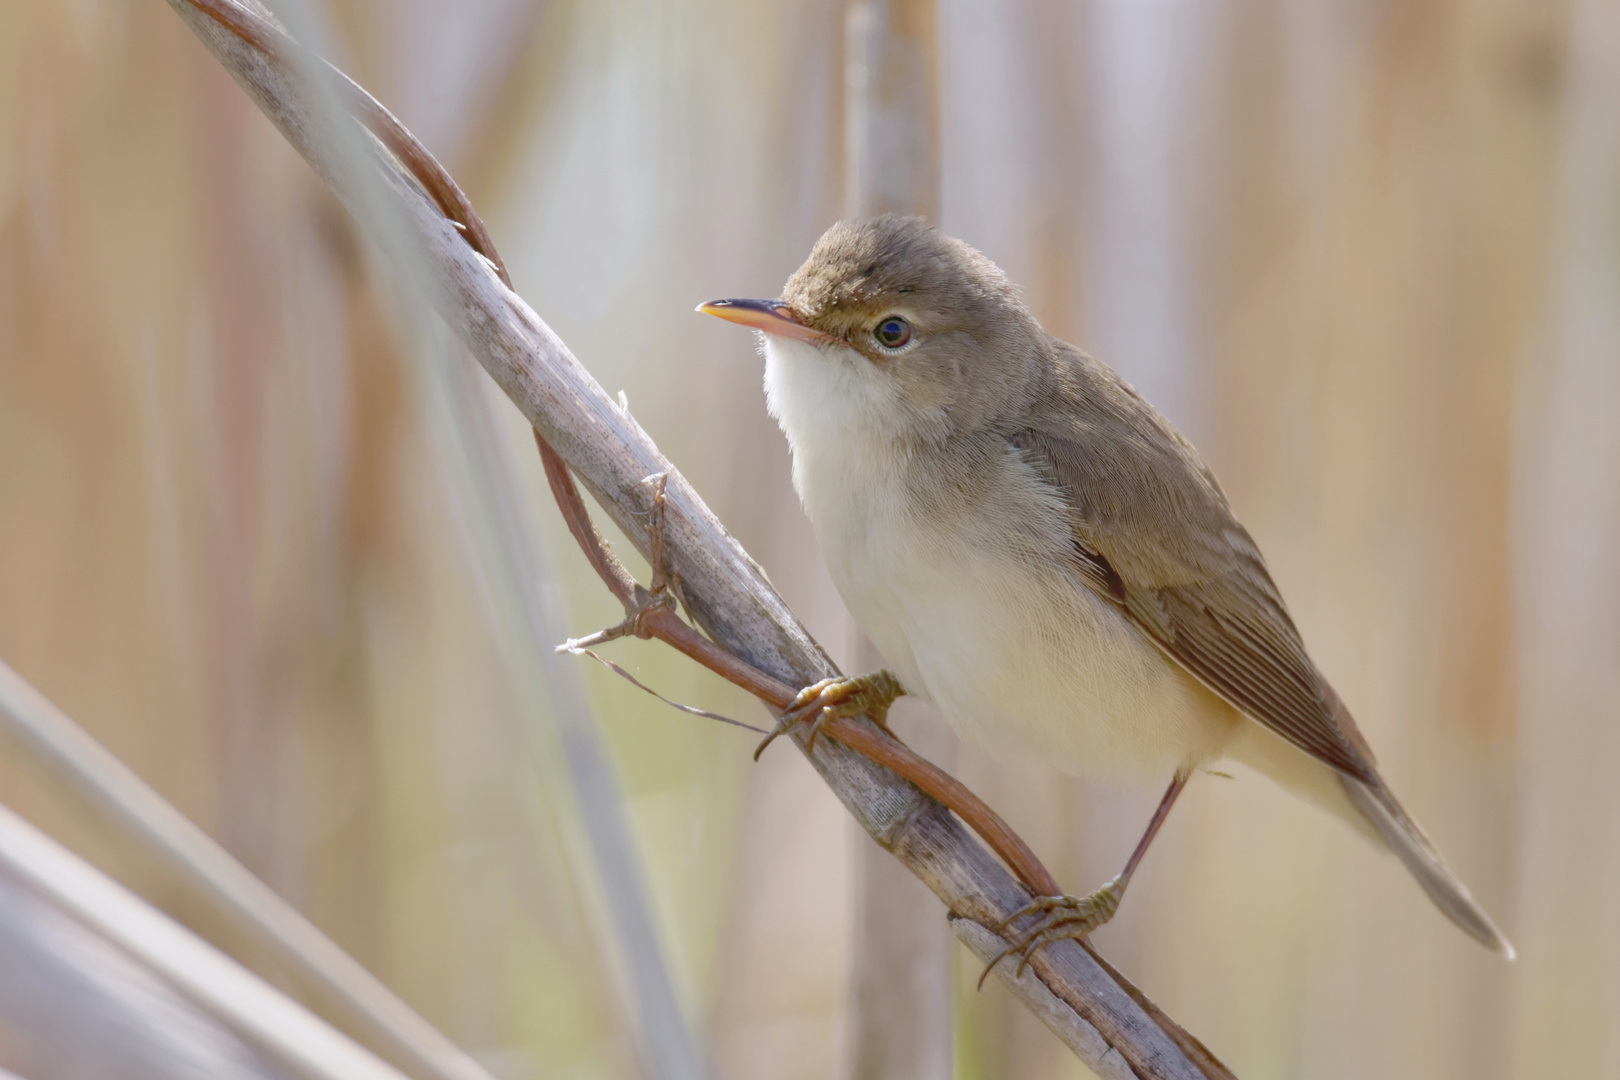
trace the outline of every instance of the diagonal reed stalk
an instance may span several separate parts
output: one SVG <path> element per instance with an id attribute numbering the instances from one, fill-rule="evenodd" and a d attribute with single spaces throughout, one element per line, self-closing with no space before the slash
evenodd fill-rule
<path id="1" fill-rule="evenodd" d="M 67 1004 L 70 1017 L 7 1032 L 7 1059 L 52 1068 L 52 1075 L 103 1075 L 106 1068 L 125 1076 L 202 1075 L 201 1069 L 219 1069 L 232 1079 L 296 1076 L 314 1080 L 405 1080 L 404 1075 L 6 809 L 0 806 L 0 908 L 13 964 L 0 979 L 48 1003 Z M 18 956 L 18 935 L 29 943 Z"/>
<path id="2" fill-rule="evenodd" d="M 44 767 L 48 775 L 84 799 L 119 839 L 169 869 L 207 898 L 231 923 L 287 966 L 344 1024 L 413 1075 L 434 1080 L 492 1080 L 489 1073 L 396 997 L 389 989 L 49 701 L 8 666 L 0 662 L 0 745 Z"/>
<path id="3" fill-rule="evenodd" d="M 317 64 L 267 20 L 233 0 L 168 0 L 180 15 L 359 220 L 363 233 L 383 250 L 387 263 L 431 284 L 422 299 L 433 307 L 534 426 L 559 505 L 592 564 L 623 604 L 634 633 L 664 640 L 780 709 L 799 687 L 836 673 L 834 667 L 772 589 L 763 574 L 629 415 L 611 400 L 546 325 L 512 290 L 487 232 L 453 181 L 394 118 L 340 74 L 336 94 L 324 95 L 310 74 Z M 989 929 L 1027 900 L 1027 892 L 934 796 L 942 796 L 1038 891 L 1057 891 L 1050 876 L 1017 837 L 965 789 L 862 719 L 828 725 L 809 759 L 869 834 L 925 882 L 948 907 L 957 936 L 985 960 L 1004 945 Z M 1065 941 L 1041 952 L 1021 977 L 1005 964 L 996 973 L 1082 1059 L 1102 1076 L 1192 1080 L 1231 1076 L 1212 1055 L 1088 949 Z M 662 474 L 662 552 L 682 605 L 705 636 L 631 580 L 592 527 L 569 470 L 649 559 L 654 488 L 646 480 Z M 348 117 L 332 114 L 335 100 L 377 138 L 357 162 L 340 136 Z"/>

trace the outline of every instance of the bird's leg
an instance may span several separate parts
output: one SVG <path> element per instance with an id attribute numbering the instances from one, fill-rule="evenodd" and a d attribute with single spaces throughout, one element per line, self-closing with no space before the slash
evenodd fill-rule
<path id="1" fill-rule="evenodd" d="M 813 751 L 816 738 L 824 724 L 831 720 L 866 715 L 886 730 L 886 714 L 891 704 L 905 692 L 895 675 L 885 670 L 871 674 L 828 678 L 804 688 L 788 706 L 775 728 L 754 752 L 756 760 L 777 737 L 813 716 L 808 749 Z"/>
<path id="2" fill-rule="evenodd" d="M 1041 917 L 1029 929 L 1008 938 L 1009 944 L 991 960 L 981 977 L 979 985 L 1000 960 L 1015 953 L 1020 955 L 1019 976 L 1039 949 L 1055 940 L 1083 938 L 1112 919 L 1118 908 L 1129 881 L 1187 782 L 1189 774 L 1183 771 L 1176 774 L 1123 870 L 1098 890 L 1085 897 L 1063 896 L 1038 897 L 1003 920 L 995 929 L 1003 937 L 1012 923 L 1027 915 L 1040 913 Z"/>

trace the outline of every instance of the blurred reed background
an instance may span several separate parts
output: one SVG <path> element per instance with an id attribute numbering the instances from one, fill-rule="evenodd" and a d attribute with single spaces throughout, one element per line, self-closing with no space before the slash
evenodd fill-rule
<path id="1" fill-rule="evenodd" d="M 1048 328 L 1109 360 L 1199 442 L 1264 550 L 1318 660 L 1361 720 L 1394 785 L 1520 947 L 1507 967 L 1446 925 L 1393 861 L 1252 775 L 1195 783 L 1098 946 L 1243 1077 L 1620 1077 L 1620 818 L 1608 801 L 1620 747 L 1620 11 L 1614 0 L 941 0 L 942 223 L 1002 263 Z M 0 6 L 0 655 L 500 1078 L 643 1076 L 569 778 L 530 655 L 515 655 L 501 605 L 527 584 L 491 558 L 433 393 L 342 209 L 173 14 L 154 0 Z M 845 204 L 844 7 L 836 1 L 334 0 L 325 9 L 336 59 L 425 139 L 484 211 L 520 291 L 687 474 L 835 656 L 857 647 L 789 486 L 786 448 L 765 411 L 751 342 L 690 308 L 716 295 L 772 295 Z M 724 1078 L 850 1076 L 854 858 L 865 841 L 801 758 L 783 746 L 753 765 L 748 734 L 675 712 L 580 659 L 681 1006 Z M 961 748 L 956 767 L 1079 892 L 1115 872 L 1159 793 L 1107 790 Z M 955 1073 L 963 1078 L 1076 1076 L 1069 1054 L 964 954 L 956 957 Z M 479 378 L 527 528 L 541 535 L 564 633 L 585 633 L 619 616 L 556 519 L 520 418 Z M 218 941 L 232 935 L 151 866 L 107 840 L 20 760 L 0 762 L 0 799 Z M 640 678 L 679 699 L 759 722 L 758 707 L 668 649 L 635 641 L 608 647 Z"/>

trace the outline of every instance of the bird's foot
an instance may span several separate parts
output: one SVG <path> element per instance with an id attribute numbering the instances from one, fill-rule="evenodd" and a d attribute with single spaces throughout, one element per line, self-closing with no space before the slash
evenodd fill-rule
<path id="1" fill-rule="evenodd" d="M 1125 890 L 1125 879 L 1121 874 L 1088 896 L 1054 896 L 1038 897 L 1003 920 L 996 928 L 996 932 L 1008 940 L 1008 945 L 990 961 L 980 979 L 980 986 L 993 968 L 1005 957 L 1017 954 L 1020 959 L 1016 975 L 1020 977 L 1038 950 L 1055 941 L 1065 939 L 1082 939 L 1112 919 L 1117 911 Z M 1040 918 L 1024 931 L 1011 935 L 1006 932 L 1012 923 L 1028 915 L 1039 913 Z"/>
<path id="2" fill-rule="evenodd" d="M 886 729 L 886 716 L 889 706 L 905 692 L 896 677 L 886 670 L 875 673 L 852 677 L 843 676 L 825 679 L 804 688 L 784 712 L 774 730 L 761 742 L 754 755 L 756 760 L 777 737 L 807 720 L 811 722 L 807 751 L 812 751 L 821 729 L 828 721 L 865 715 Z"/>

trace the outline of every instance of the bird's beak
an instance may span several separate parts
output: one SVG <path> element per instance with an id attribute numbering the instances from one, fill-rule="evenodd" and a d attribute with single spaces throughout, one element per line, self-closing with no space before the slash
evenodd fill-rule
<path id="1" fill-rule="evenodd" d="M 805 324 L 791 306 L 779 300 L 737 299 L 721 299 L 700 304 L 696 310 L 766 333 L 792 338 L 818 345 L 834 343 L 835 339 Z"/>

